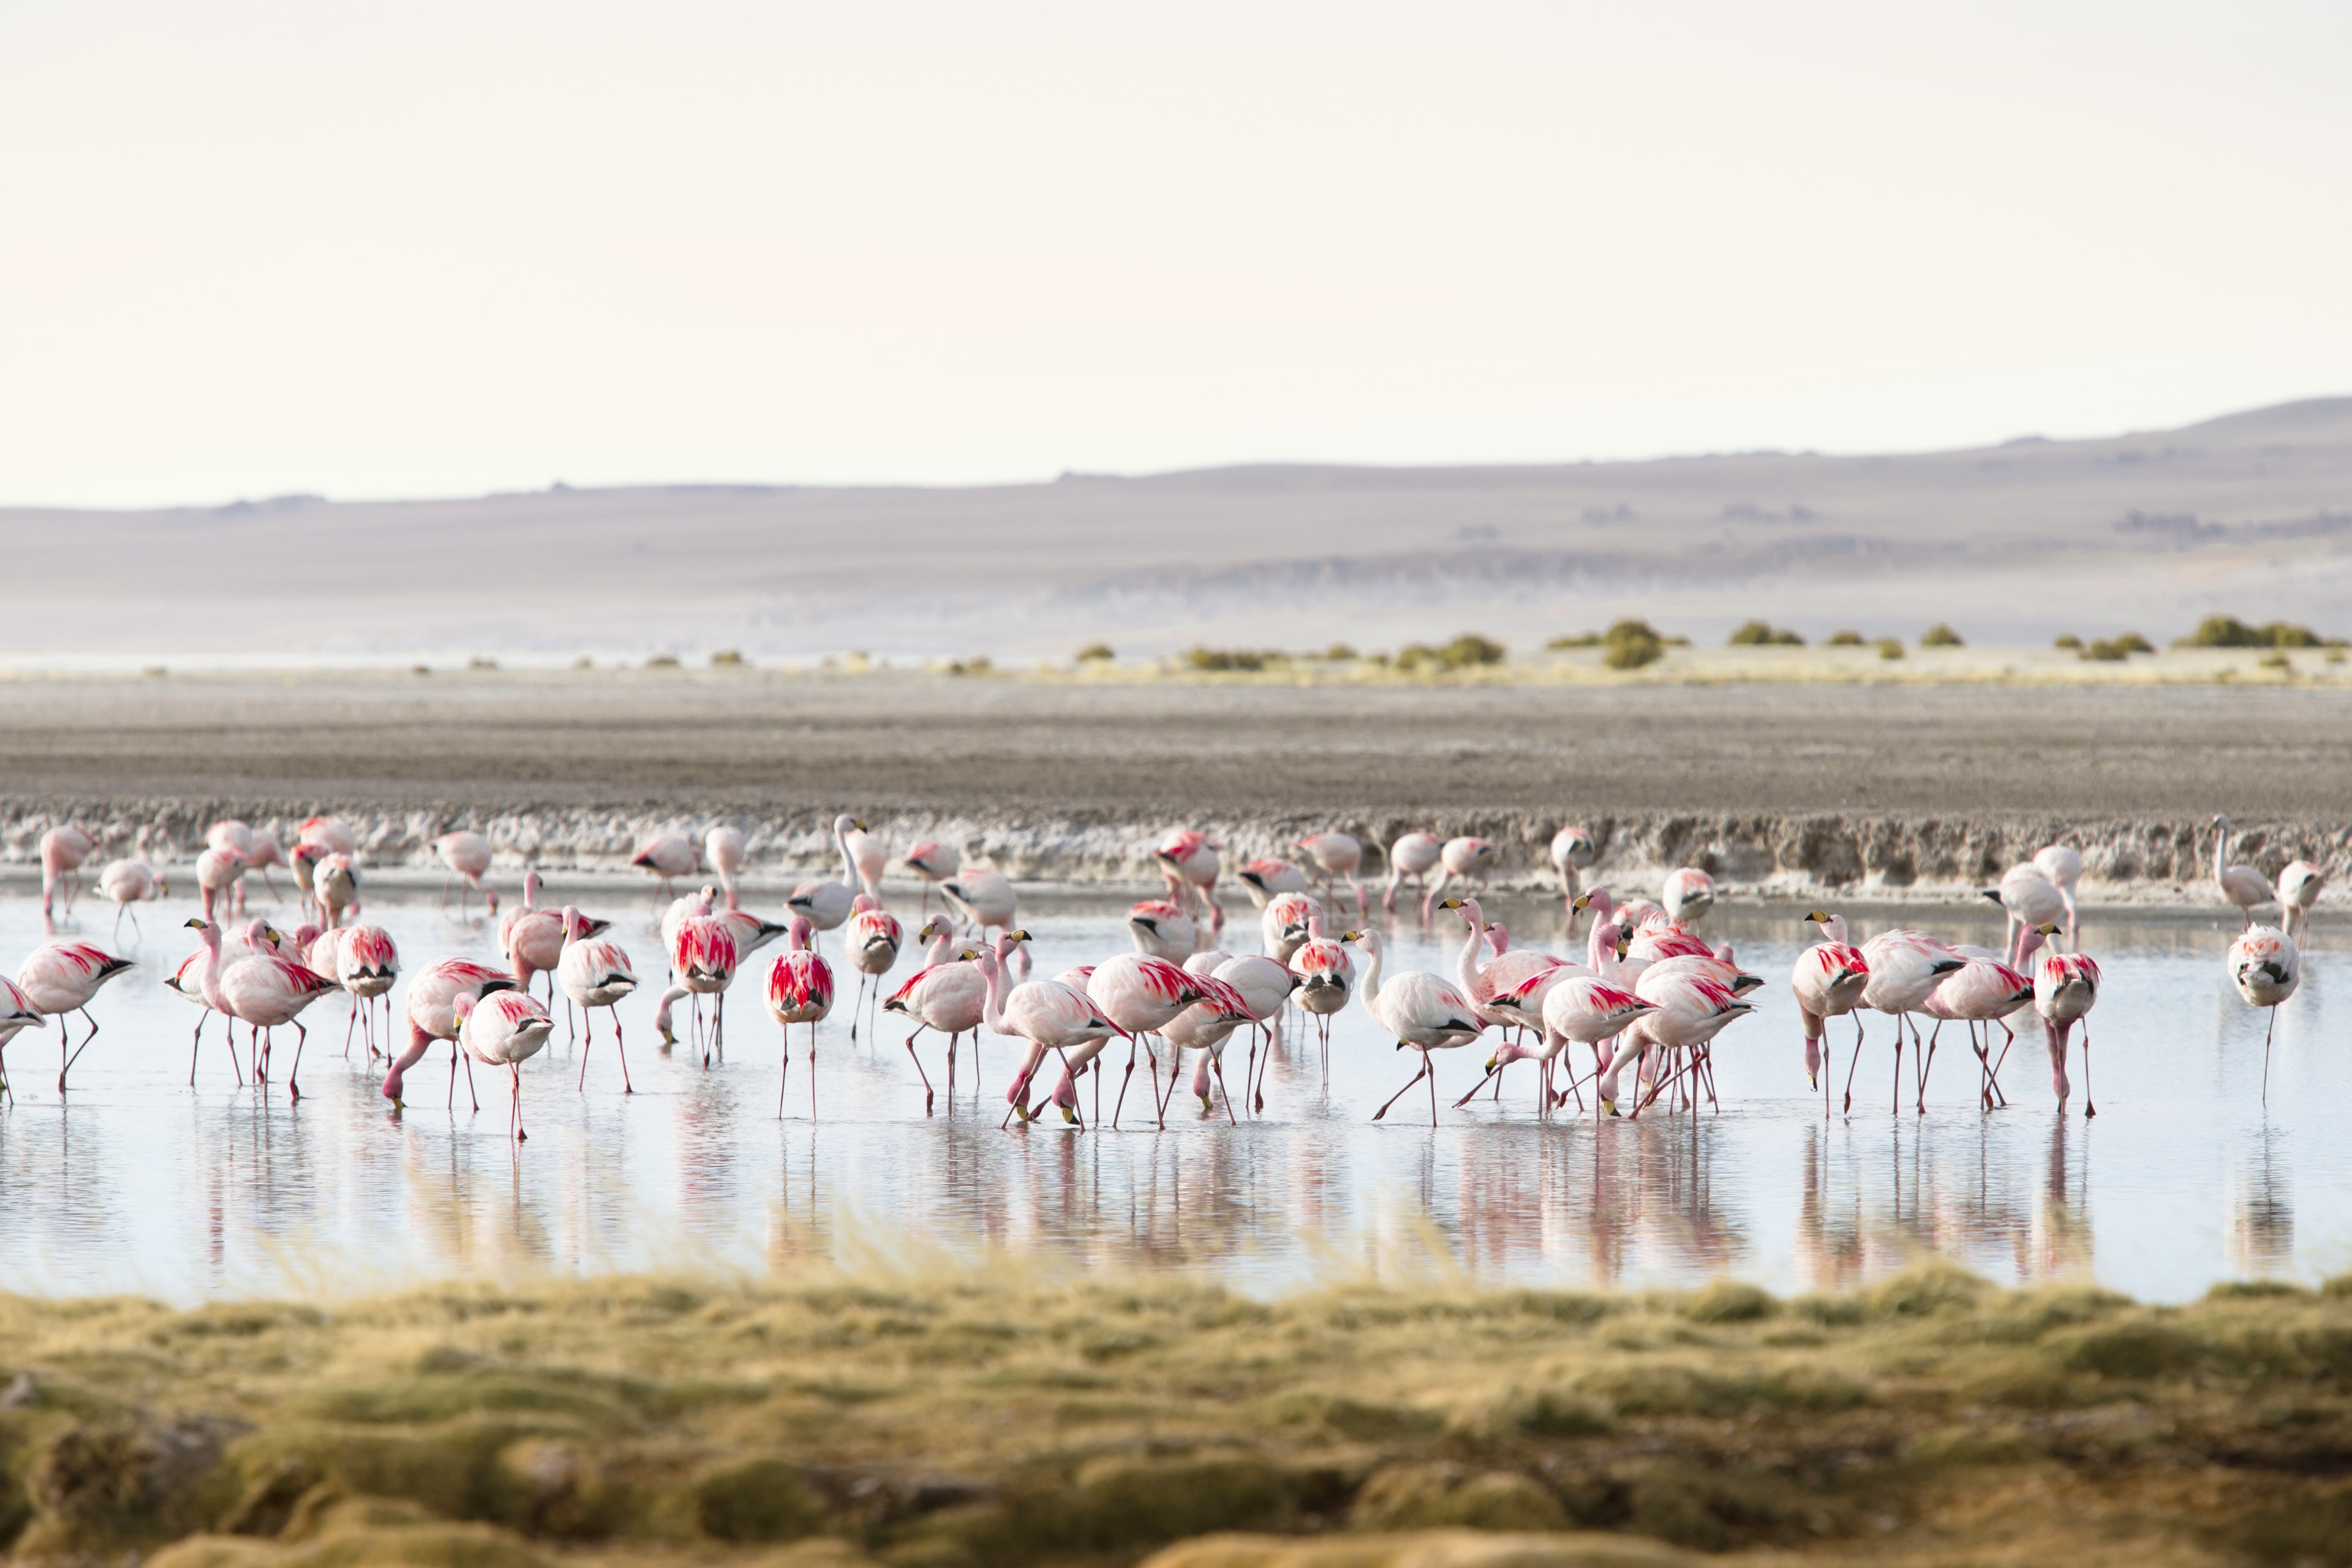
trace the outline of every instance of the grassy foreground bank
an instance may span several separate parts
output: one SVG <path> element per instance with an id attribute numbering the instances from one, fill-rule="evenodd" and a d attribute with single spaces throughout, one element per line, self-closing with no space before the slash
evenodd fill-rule
<path id="1" fill-rule="evenodd" d="M 2319 1292 L 2243 1287 L 2165 1310 L 2079 1287 L 2011 1293 L 1933 1268 L 1855 1296 L 1781 1301 L 1730 1283 L 1679 1297 L 1354 1287 L 1265 1304 L 1184 1282 L 1061 1284 L 990 1274 L 715 1283 L 648 1279 L 418 1290 L 327 1308 L 259 1304 L 178 1310 L 139 1300 L 0 1300 L 0 1531 L 19 1559 L 183 1568 L 321 1568 L 371 1563 L 501 1568 L 553 1561 L 1016 1568 L 1034 1563 L 1126 1564 L 1213 1531 L 1256 1533 L 1172 1547 L 1166 1568 L 1565 1568 L 1745 1549 L 1748 1561 L 2137 1563 L 2352 1562 L 2352 1279 Z"/>

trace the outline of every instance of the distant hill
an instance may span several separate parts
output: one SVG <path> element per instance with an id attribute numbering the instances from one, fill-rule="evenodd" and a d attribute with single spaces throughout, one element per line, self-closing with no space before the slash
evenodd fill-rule
<path id="1" fill-rule="evenodd" d="M 1343 638 L 1369 649 L 1475 629 L 1522 647 L 1630 613 L 1709 642 L 1753 615 L 1817 636 L 1841 626 L 1907 636 L 1944 619 L 1978 642 L 2044 642 L 2057 630 L 2173 635 L 2212 608 L 2352 632 L 2352 397 L 2252 410 L 2169 431 L 1915 455 L 1723 454 L 1636 462 L 1416 468 L 1275 464 L 966 489 L 690 486 L 542 491 L 462 500 L 344 503 L 308 496 L 144 512 L 0 509 L 0 531 L 18 591 L 0 642 L 18 649 L 142 653 L 610 657 L 739 647 L 759 659 L 866 648 L 887 656 L 1058 657 L 1096 639 L 1136 654 L 1209 643 L 1305 648 Z"/>

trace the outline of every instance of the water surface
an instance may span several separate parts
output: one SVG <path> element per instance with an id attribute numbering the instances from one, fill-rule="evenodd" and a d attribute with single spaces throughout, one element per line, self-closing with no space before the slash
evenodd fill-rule
<path id="1" fill-rule="evenodd" d="M 2081 1095 L 2060 1115 L 2043 1055 L 2022 1041 L 2002 1074 L 2010 1108 L 1979 1112 L 1974 1067 L 1948 1029 L 1922 1113 L 1892 1110 L 1893 1062 L 1883 1019 L 1861 1061 L 1853 1113 L 1830 1116 L 1807 1087 L 1787 974 L 1809 931 L 1793 907 L 1720 910 L 1704 927 L 1770 983 L 1717 1050 L 1720 1112 L 1536 1123 L 1531 1068 L 1512 1068 L 1500 1098 L 1449 1109 L 1477 1077 L 1483 1049 L 1440 1053 L 1441 1125 L 1419 1089 L 1377 1125 L 1370 1116 L 1414 1070 L 1359 1006 L 1337 1021 L 1327 1077 L 1309 1036 L 1286 1038 L 1265 1078 L 1265 1110 L 1234 1124 L 1179 1094 L 1161 1132 L 1131 1090 L 1122 1131 L 1000 1126 L 1015 1043 L 987 1037 L 976 1080 L 967 1054 L 950 1102 L 936 1043 L 921 1045 L 940 1099 L 929 1118 L 898 1019 L 851 1040 L 846 994 L 820 1033 L 814 1123 L 797 1035 L 791 1095 L 777 1117 L 779 1039 L 752 974 L 737 983 L 725 1058 L 706 1069 L 688 1041 L 664 1053 L 649 1020 L 662 967 L 649 893 L 604 884 L 569 895 L 614 921 L 650 984 L 621 1009 L 636 1093 L 625 1098 L 605 1019 L 586 1072 L 560 1017 L 552 1047 L 522 1070 L 527 1143 L 510 1142 L 506 1076 L 477 1070 L 478 1112 L 460 1078 L 452 1110 L 444 1046 L 414 1073 L 406 1112 L 393 1112 L 360 1046 L 342 1055 L 348 1005 L 333 996 L 313 1006 L 298 1102 L 281 1081 L 294 1036 L 280 1031 L 280 1082 L 238 1088 L 213 1020 L 190 1087 L 190 1033 L 198 1011 L 161 984 L 193 944 L 178 901 L 141 910 L 146 938 L 117 947 L 141 961 L 93 1008 L 104 1028 L 58 1094 L 56 1034 L 21 1036 L 6 1052 L 17 1100 L 0 1111 L 0 1247 L 9 1289 L 61 1293 L 131 1289 L 177 1299 L 476 1276 L 714 1266 L 759 1269 L 806 1256 L 925 1245 L 966 1257 L 998 1248 L 1066 1267 L 1181 1268 L 1265 1292 L 1348 1271 L 1407 1278 L 1449 1263 L 1483 1280 L 1555 1284 L 1682 1284 L 1729 1273 L 1782 1291 L 1853 1285 L 1938 1253 L 2004 1282 L 2084 1277 L 2152 1300 L 2192 1298 L 2216 1280 L 2258 1275 L 2311 1281 L 2352 1266 L 2352 1147 L 2337 1130 L 2352 1075 L 2327 1012 L 2346 963 L 2322 925 L 2300 994 L 2282 1011 L 2266 1106 L 2261 1093 L 2263 1017 L 2241 1005 L 2221 969 L 2230 931 L 2206 916 L 2093 917 L 2083 934 L 2107 977 L 2092 1025 L 2097 1118 L 2085 1121 Z M 1041 974 L 1124 950 L 1123 900 L 1050 889 L 1024 896 Z M 406 970 L 457 952 L 496 962 L 495 930 L 397 895 L 367 910 L 396 935 Z M 1460 925 L 1390 924 L 1391 966 L 1452 970 Z M 36 900 L 0 899 L 0 952 L 10 963 L 42 939 Z M 1511 899 L 1489 910 L 1564 953 L 1557 902 Z M 1955 940 L 1998 941 L 1999 922 L 1959 909 L 1900 916 Z M 89 900 L 68 931 L 108 945 L 111 908 Z M 1254 951 L 1256 911 L 1236 905 L 1225 945 Z M 1832 1025 L 1841 1080 L 1853 1030 Z M 1228 1058 L 1237 1092 L 1246 1044 L 1237 1036 Z M 1859 915 L 1855 939 L 1895 919 Z"/>

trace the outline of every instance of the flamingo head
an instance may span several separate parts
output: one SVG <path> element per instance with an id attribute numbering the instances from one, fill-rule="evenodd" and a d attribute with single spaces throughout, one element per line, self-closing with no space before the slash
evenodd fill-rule
<path id="1" fill-rule="evenodd" d="M 482 889 L 489 916 L 496 917 L 499 908 L 499 897 L 495 889 L 484 883 Z"/>
<path id="2" fill-rule="evenodd" d="M 461 1030 L 475 1009 L 478 998 L 472 994 L 462 992 L 453 998 L 452 1006 L 453 1015 Z"/>
<path id="3" fill-rule="evenodd" d="M 950 931 L 951 926 L 945 917 L 934 915 L 929 918 L 916 933 L 918 942 L 929 942 Z"/>
<path id="4" fill-rule="evenodd" d="M 1025 929 L 1014 929 L 1003 931 L 995 941 L 993 956 L 1001 960 L 1008 961 L 1014 949 L 1031 939 Z"/>
<path id="5" fill-rule="evenodd" d="M 200 917 L 194 917 L 184 922 L 186 928 L 199 931 L 202 934 L 202 940 L 207 947 L 217 948 L 221 940 L 221 931 L 216 923 Z"/>

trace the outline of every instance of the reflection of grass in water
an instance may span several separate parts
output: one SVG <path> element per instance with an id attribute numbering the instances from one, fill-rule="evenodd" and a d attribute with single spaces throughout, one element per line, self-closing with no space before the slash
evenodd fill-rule
<path id="1" fill-rule="evenodd" d="M 845 1261 L 805 1263 L 763 1279 L 683 1277 L 441 1284 L 324 1305 L 212 1305 L 184 1312 L 137 1300 L 0 1301 L 0 1370 L 26 1374 L 0 1400 L 0 1527 L 26 1556 L 113 1560 L 189 1535 L 164 1563 L 510 1563 L 586 1550 L 648 1563 L 808 1539 L 798 1557 L 870 1555 L 907 1568 L 1004 1568 L 1047 1561 L 1113 1564 L 1213 1529 L 1316 1533 L 1407 1527 L 1636 1531 L 1696 1548 L 1926 1561 L 2206 1562 L 2225 1542 L 2276 1561 L 2336 1552 L 2352 1358 L 2352 1289 L 2226 1289 L 2185 1310 L 2150 1310 L 2083 1286 L 2005 1293 L 1945 1267 L 1926 1267 L 1860 1293 L 1784 1301 L 1729 1281 L 1683 1295 L 1479 1289 L 1438 1268 L 1404 1285 L 1344 1279 L 1267 1302 L 1181 1278 L 1090 1278 L 993 1257 L 962 1267 L 898 1238 Z"/>

